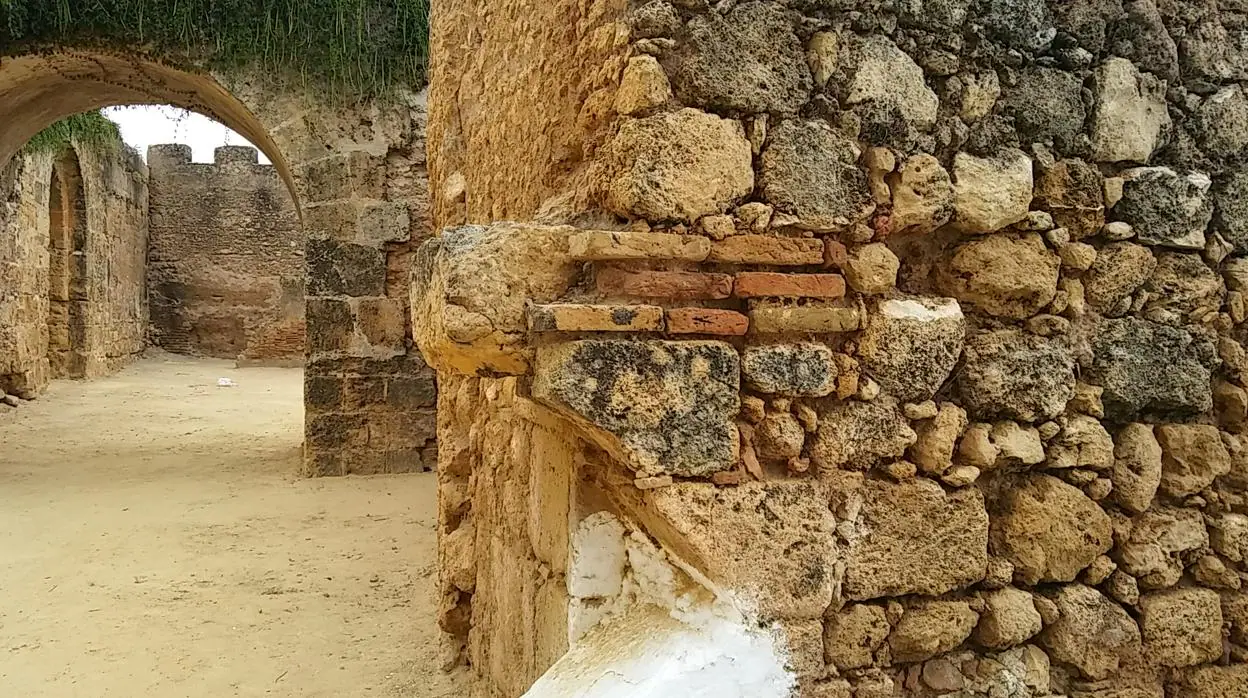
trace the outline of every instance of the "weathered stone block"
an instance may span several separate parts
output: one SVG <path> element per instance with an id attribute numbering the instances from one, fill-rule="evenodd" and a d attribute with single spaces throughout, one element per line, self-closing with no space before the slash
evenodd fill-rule
<path id="1" fill-rule="evenodd" d="M 1112 210 L 1114 219 L 1131 224 L 1140 243 L 1185 249 L 1202 250 L 1206 242 L 1205 231 L 1213 215 L 1213 203 L 1208 194 L 1212 182 L 1205 174 L 1193 173 L 1184 176 L 1167 167 L 1147 167 L 1128 170 L 1123 173 L 1124 182 L 1122 197 Z"/>
<path id="2" fill-rule="evenodd" d="M 1035 182 L 1035 197 L 1040 209 L 1049 212 L 1057 226 L 1067 229 L 1073 239 L 1077 240 L 1099 233 L 1105 222 L 1105 204 L 1103 196 L 1103 177 L 1096 167 L 1084 161 L 1075 159 L 1064 159 L 1043 170 Z"/>
<path id="3" fill-rule="evenodd" d="M 859 343 L 857 354 L 863 365 L 887 392 L 903 402 L 920 402 L 933 396 L 949 376 L 961 355 L 965 334 L 965 321 L 960 306 L 953 299 L 915 298 L 882 301 L 874 313 L 869 313 Z"/>
<path id="4" fill-rule="evenodd" d="M 993 554 L 1009 560 L 1014 566 L 1014 578 L 1022 584 L 1033 585 L 1043 582 L 1070 582 L 1100 555 L 1108 551 L 1113 544 L 1110 518 L 1100 507 L 1079 490 L 1051 476 L 1034 474 L 1001 483 L 999 493 L 988 502 L 991 521 L 990 541 Z"/>
<path id="5" fill-rule="evenodd" d="M 753 190 L 752 150 L 740 123 L 693 109 L 683 109 L 639 119 L 626 119 L 607 148 L 603 159 L 608 179 L 605 189 L 606 203 L 613 212 L 625 217 L 638 217 L 654 220 L 683 220 L 692 222 L 705 215 L 720 213 Z"/>
<path id="6" fill-rule="evenodd" d="M 1214 349 L 1187 331 L 1134 318 L 1104 320 L 1092 340 L 1093 362 L 1084 379 L 1104 388 L 1102 398 L 1107 418 L 1113 421 L 1127 421 L 1144 412 L 1161 418 L 1189 416 L 1207 411 L 1212 407 L 1210 363 L 1217 360 Z"/>
<path id="7" fill-rule="evenodd" d="M 895 401 L 889 397 L 881 396 L 869 402 L 848 401 L 829 404 L 819 414 L 819 427 L 810 449 L 811 459 L 825 472 L 840 468 L 866 470 L 886 460 L 901 457 L 917 438 Z"/>
<path id="8" fill-rule="evenodd" d="M 1155 437 L 1153 427 L 1147 424 L 1134 423 L 1125 425 L 1114 438 L 1115 462 L 1111 478 L 1113 484 L 1112 497 L 1117 504 L 1132 513 L 1141 513 L 1149 508 L 1160 484 L 1162 465 L 1162 450 Z"/>
<path id="9" fill-rule="evenodd" d="M 829 394 L 835 389 L 838 372 L 833 353 L 825 344 L 809 343 L 767 345 L 746 347 L 742 355 L 742 371 L 747 384 L 751 389 L 768 394 L 776 394 L 793 397 L 821 397 Z"/>
<path id="10" fill-rule="evenodd" d="M 568 236 L 567 245 L 570 257 L 579 260 L 602 261 L 616 261 L 658 259 L 668 260 L 701 261 L 706 259 L 711 249 L 710 240 L 701 236 L 654 233 L 603 231 L 574 232 Z"/>
<path id="11" fill-rule="evenodd" d="M 665 312 L 667 332 L 671 334 L 705 334 L 725 336 L 741 336 L 747 334 L 749 327 L 749 317 L 733 310 L 701 308 L 672 308 Z"/>
<path id="12" fill-rule="evenodd" d="M 350 348 L 354 332 L 355 318 L 350 304 L 344 300 L 321 298 L 309 298 L 306 302 L 306 331 L 308 350 L 312 353 L 344 351 Z"/>
<path id="13" fill-rule="evenodd" d="M 844 497 L 861 497 L 861 519 L 857 521 L 845 555 L 846 571 L 843 588 L 846 598 L 858 600 L 910 594 L 937 595 L 968 586 L 982 579 L 987 565 L 988 517 L 981 494 L 974 487 L 948 492 L 931 480 L 919 478 L 897 483 L 867 479 L 860 488 L 847 492 Z"/>
<path id="14" fill-rule="evenodd" d="M 538 332 L 582 332 L 603 331 L 626 332 L 663 331 L 663 310 L 660 306 L 640 305 L 594 305 L 571 303 L 532 305 L 528 312 L 529 329 Z"/>
<path id="15" fill-rule="evenodd" d="M 1093 158 L 1098 161 L 1109 162 L 1131 161 L 1143 163 L 1149 160 L 1163 133 L 1171 124 L 1165 101 L 1165 83 L 1148 74 L 1141 74 L 1129 60 L 1112 56 L 1098 67 L 1094 74 L 1094 105 L 1092 115 L 1092 136 Z"/>
<path id="16" fill-rule="evenodd" d="M 995 330 L 971 335 L 966 341 L 964 366 L 955 379 L 955 384 L 964 405 L 974 419 L 989 420 L 1004 418 L 1027 422 L 1045 421 L 1061 413 L 1067 402 L 1075 393 L 1074 361 L 1068 349 L 1061 343 L 1015 330 Z"/>
<path id="17" fill-rule="evenodd" d="M 802 227 L 824 231 L 839 230 L 866 218 L 874 208 L 865 174 L 857 165 L 859 151 L 854 141 L 833 131 L 827 124 L 815 121 L 790 120 L 783 122 L 769 134 L 768 143 L 760 158 L 760 186 L 764 198 L 778 209 L 796 215 Z"/>
<path id="18" fill-rule="evenodd" d="M 1138 579 L 1143 588 L 1163 588 L 1173 585 L 1181 578 L 1185 565 L 1184 556 L 1209 544 L 1209 537 L 1203 520 L 1198 510 L 1155 507 L 1132 519 L 1132 525 L 1128 539 L 1120 545 L 1115 555 L 1122 570 Z"/>
<path id="19" fill-rule="evenodd" d="M 807 265 L 816 265 L 822 263 L 824 256 L 823 244 L 818 240 L 811 238 L 800 238 L 757 235 L 738 235 L 713 243 L 707 261 L 731 264 L 760 264 L 780 266 Z"/>
<path id="20" fill-rule="evenodd" d="M 1223 655 L 1221 604 L 1218 593 L 1207 589 L 1187 588 L 1142 595 L 1139 604 L 1141 629 L 1145 652 L 1149 659 L 1163 666 L 1182 667 L 1215 661 Z"/>
<path id="21" fill-rule="evenodd" d="M 1039 234 L 998 234 L 972 240 L 959 246 L 943 263 L 936 276 L 941 290 L 974 310 L 1009 319 L 1025 319 L 1038 312 L 1052 301 L 1057 291 L 1060 268 L 1060 259 L 1047 249 Z"/>
<path id="22" fill-rule="evenodd" d="M 708 483 L 685 482 L 646 492 L 646 501 L 680 539 L 674 550 L 712 580 L 757 599 L 760 616 L 778 618 L 821 618 L 832 601 L 836 582 L 836 564 L 839 556 L 833 531 L 835 523 L 825 497 L 811 481 L 751 482 L 725 489 Z"/>
<path id="23" fill-rule="evenodd" d="M 740 361 L 732 345 L 711 341 L 674 342 L 650 341 L 585 340 L 543 347 L 538 352 L 532 390 L 535 398 L 592 426 L 593 434 L 642 475 L 670 474 L 685 476 L 704 476 L 736 466 L 739 439 L 733 421 L 739 408 Z"/>
<path id="24" fill-rule="evenodd" d="M 382 296 L 385 292 L 385 253 L 377 248 L 331 240 L 312 240 L 307 241 L 306 262 L 308 273 L 307 294 L 315 296 Z"/>
<path id="25" fill-rule="evenodd" d="M 909 158 L 899 167 L 897 172 L 889 175 L 887 179 L 891 192 L 892 210 L 889 223 L 891 233 L 928 233 L 948 222 L 954 214 L 954 188 L 949 174 L 934 156 L 927 154 L 918 154 Z"/>
<path id="26" fill-rule="evenodd" d="M 824 643 L 826 660 L 840 671 L 868 667 L 873 664 L 873 654 L 884 642 L 891 630 L 883 607 L 873 604 L 850 604 L 837 613 L 829 615 L 825 621 Z"/>
<path id="27" fill-rule="evenodd" d="M 911 57 L 884 36 L 876 35 L 861 37 L 850 35 L 851 40 L 846 43 L 845 60 L 851 64 L 852 76 L 848 84 L 845 102 L 850 105 L 870 103 L 896 109 L 902 118 L 914 129 L 923 130 L 931 128 L 936 122 L 939 101 L 936 95 L 926 84 L 922 70 Z"/>
<path id="28" fill-rule="evenodd" d="M 907 605 L 904 613 L 890 634 L 888 640 L 892 660 L 900 662 L 922 661 L 954 649 L 969 637 L 979 618 L 965 600 L 920 600 Z"/>
<path id="29" fill-rule="evenodd" d="M 974 234 L 992 232 L 1022 220 L 1027 215 L 1033 194 L 1032 162 L 1021 150 L 1007 149 L 995 157 L 981 158 L 965 153 L 957 153 L 953 163 L 955 226 L 964 232 Z"/>
<path id="30" fill-rule="evenodd" d="M 1086 301 L 1095 309 L 1103 313 L 1110 312 L 1149 280 L 1157 266 L 1157 261 L 1150 249 L 1141 245 L 1125 242 L 1115 242 L 1101 248 L 1094 263 L 1083 279 Z"/>
<path id="31" fill-rule="evenodd" d="M 1196 494 L 1211 484 L 1216 477 L 1227 474 L 1231 468 L 1231 457 L 1224 445 L 1219 431 L 1215 426 L 1187 424 L 1166 424 L 1155 427 L 1155 435 L 1163 451 L 1160 489 L 1164 494 L 1178 498 Z"/>
<path id="32" fill-rule="evenodd" d="M 808 98 L 811 78 L 800 42 L 794 32 L 794 17 L 781 8 L 767 3 L 749 3 L 736 7 L 723 15 L 716 13 L 695 15 L 687 24 L 677 43 L 677 49 L 667 60 L 677 96 L 683 103 L 712 110 L 745 113 L 793 114 Z"/>
<path id="33" fill-rule="evenodd" d="M 1091 679 L 1103 679 L 1117 672 L 1121 662 L 1132 657 L 1141 650 L 1141 638 L 1138 626 L 1123 609 L 1093 588 L 1078 583 L 1058 587 L 1049 597 L 1056 605 L 1059 615 L 1058 619 L 1046 627 L 1039 637 L 1039 644 L 1045 648 L 1053 659 L 1072 665 L 1084 676 Z"/>

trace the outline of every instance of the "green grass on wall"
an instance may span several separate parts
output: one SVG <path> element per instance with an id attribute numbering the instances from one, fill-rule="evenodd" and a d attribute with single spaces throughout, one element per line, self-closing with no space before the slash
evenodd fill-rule
<path id="1" fill-rule="evenodd" d="M 187 59 L 217 70 L 259 70 L 266 74 L 330 90 L 343 98 L 377 95 L 395 86 L 421 87 L 426 81 L 429 0 L 0 0 L 0 55 L 16 53 L 24 47 L 67 46 L 126 48 L 143 47 L 168 59 Z"/>
<path id="2" fill-rule="evenodd" d="M 59 154 L 72 142 L 81 147 L 89 148 L 98 152 L 116 152 L 124 146 L 117 124 L 98 111 L 93 111 L 67 117 L 53 124 L 37 134 L 27 143 L 24 149 L 26 153 L 46 153 Z"/>

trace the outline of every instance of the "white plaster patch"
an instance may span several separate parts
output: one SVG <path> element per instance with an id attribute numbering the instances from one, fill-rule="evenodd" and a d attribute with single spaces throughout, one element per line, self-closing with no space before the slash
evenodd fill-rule
<path id="1" fill-rule="evenodd" d="M 879 311 L 883 316 L 895 319 L 909 319 L 921 321 L 931 321 L 962 318 L 963 314 L 957 301 L 952 299 L 930 299 L 925 302 L 911 299 L 895 299 L 885 301 L 879 305 Z"/>
<path id="2" fill-rule="evenodd" d="M 622 587 L 626 563 L 625 532 L 623 524 L 612 514 L 605 512 L 598 512 L 583 519 L 572 533 L 570 557 L 567 578 L 568 593 L 573 597 L 586 598 L 606 598 L 618 595 Z"/>

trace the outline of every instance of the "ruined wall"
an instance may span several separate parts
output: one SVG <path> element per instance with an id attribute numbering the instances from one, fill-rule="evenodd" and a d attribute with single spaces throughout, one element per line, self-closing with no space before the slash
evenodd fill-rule
<path id="1" fill-rule="evenodd" d="M 148 250 L 148 285 L 151 307 L 151 342 L 169 351 L 252 362 L 302 362 L 304 351 L 304 237 L 290 193 L 272 165 L 260 165 L 255 148 L 231 146 L 216 148 L 214 163 L 193 163 L 189 146 L 161 145 L 149 147 L 151 232 Z"/>
<path id="2" fill-rule="evenodd" d="M 777 629 L 801 696 L 1224 696 L 1248 694 L 1248 603 L 1244 547 L 1248 542 L 1248 394 L 1245 390 L 1242 170 L 1248 160 L 1241 35 L 1248 26 L 1238 7 L 1149 2 L 719 3 L 653 1 L 628 8 L 632 44 L 609 100 L 619 118 L 555 196 L 589 205 L 562 218 L 578 227 L 511 223 L 451 228 L 426 248 L 412 295 L 422 350 L 444 372 L 521 375 L 516 393 L 551 408 L 598 458 L 573 470 L 601 493 L 599 508 L 623 516 L 714 585 L 747 598 L 759 622 Z M 534 217 L 535 207 L 496 190 L 486 169 L 512 150 L 445 146 L 432 152 L 440 224 Z M 501 630 L 444 571 L 443 589 L 458 590 L 454 633 L 471 647 Z M 434 97 L 463 98 L 462 81 L 488 85 L 491 64 L 447 58 L 461 72 L 440 75 L 436 21 Z M 499 92 L 499 112 L 446 108 L 458 133 L 493 129 L 525 104 Z M 558 100 L 595 71 L 567 75 L 523 54 L 517 66 Z M 474 433 L 474 424 L 516 434 L 529 427 L 487 416 L 500 410 L 484 402 L 472 421 L 442 417 L 442 443 Z M 458 32 L 516 32 L 516 46 L 547 33 L 500 12 Z M 470 652 L 467 659 L 493 695 L 518 695 L 505 676 Z M 482 550 L 491 537 L 476 528 L 475 585 L 498 584 Z M 491 492 L 478 478 L 456 499 L 470 510 Z M 464 20 L 475 3 L 446 0 L 442 16 Z M 461 470 L 487 466 L 486 452 L 461 452 Z M 574 530 L 593 507 L 572 507 L 567 517 Z M 569 37 L 589 34 L 582 23 L 566 22 Z M 532 486 L 510 479 L 516 501 Z M 487 393 L 502 380 L 469 380 Z M 600 23 L 621 18 L 603 5 Z"/>
<path id="3" fill-rule="evenodd" d="M 136 155 L 124 151 L 100 152 L 77 147 L 59 155 L 28 155 L 14 160 L 8 167 L 7 179 L 0 184 L 9 199 L 0 218 L 4 228 L 0 248 L 0 262 L 5 272 L 0 299 L 0 357 L 0 388 L 26 398 L 41 392 L 51 377 L 89 378 L 104 375 L 121 367 L 144 348 L 146 320 L 145 261 L 147 233 L 147 195 L 146 168 Z"/>

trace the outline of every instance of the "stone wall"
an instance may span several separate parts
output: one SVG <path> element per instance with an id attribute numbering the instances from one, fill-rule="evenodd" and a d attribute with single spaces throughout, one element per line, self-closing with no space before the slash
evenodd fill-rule
<path id="1" fill-rule="evenodd" d="M 555 25 L 525 23 L 525 2 L 481 14 L 472 0 L 445 0 L 435 11 L 433 102 L 444 111 L 430 126 L 437 222 L 453 226 L 424 248 L 412 295 L 422 351 L 445 374 L 519 377 L 464 379 L 469 393 L 515 395 L 554 414 L 552 432 L 579 441 L 571 459 L 538 457 L 517 446 L 537 418 L 517 421 L 488 400 L 475 403 L 472 419 L 441 415 L 443 528 L 444 623 L 487 695 L 516 696 L 525 688 L 477 649 L 509 636 L 505 622 L 478 604 L 473 590 L 504 585 L 516 567 L 496 565 L 496 531 L 532 517 L 518 504 L 484 528 L 477 502 L 522 502 L 539 489 L 519 474 L 498 483 L 486 440 L 537 470 L 550 465 L 587 489 L 566 512 L 570 531 L 603 513 L 655 543 L 719 597 L 736 599 L 778 639 L 798 696 L 1224 696 L 1248 694 L 1248 603 L 1244 546 L 1248 544 L 1248 388 L 1239 177 L 1248 157 L 1247 57 L 1237 48 L 1248 25 L 1238 8 L 1134 2 L 673 3 L 557 5 Z M 561 151 L 555 179 L 545 154 L 529 169 L 504 139 L 485 136 L 526 118 L 530 100 L 589 94 L 573 129 L 584 141 Z M 462 36 L 497 36 L 522 48 L 498 64 L 450 50 Z M 565 572 L 569 629 L 582 605 L 616 616 L 615 591 L 576 590 L 574 571 Z M 566 30 L 578 69 L 525 52 Z M 557 574 L 531 529 L 514 558 Z M 564 553 L 614 558 L 615 543 L 572 537 Z M 493 74 L 523 75 L 537 98 L 490 87 Z M 543 586 L 527 585 L 513 596 L 536 609 Z"/>
<path id="2" fill-rule="evenodd" d="M 255 148 L 232 146 L 216 148 L 214 164 L 193 163 L 188 145 L 156 145 L 148 149 L 151 224 L 148 254 L 148 285 L 151 307 L 151 342 L 171 352 L 234 359 L 249 363 L 302 362 L 304 351 L 304 237 L 290 192 L 272 165 L 260 165 Z"/>
<path id="3" fill-rule="evenodd" d="M 4 234 L 0 242 L 0 268 L 4 269 L 0 306 L 0 389 L 28 398 L 36 395 L 55 377 L 89 378 L 114 372 L 144 348 L 147 309 L 144 285 L 147 232 L 147 198 L 146 169 L 139 157 L 127 152 L 103 153 L 77 147 L 57 156 L 32 154 L 10 162 L 0 188 L 9 197 L 0 219 Z"/>

